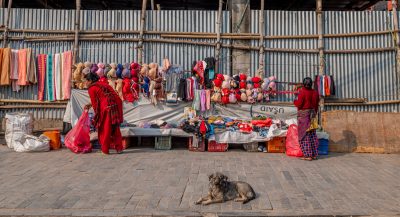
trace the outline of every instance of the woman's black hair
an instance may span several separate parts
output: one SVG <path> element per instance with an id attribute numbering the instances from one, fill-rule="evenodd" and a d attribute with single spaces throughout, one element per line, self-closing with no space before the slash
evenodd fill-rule
<path id="1" fill-rule="evenodd" d="M 89 72 L 86 76 L 85 74 L 85 79 L 89 81 L 92 81 L 93 83 L 98 81 L 99 80 L 99 76 L 95 73 L 90 72 L 90 74 Z"/>
<path id="2" fill-rule="evenodd" d="M 305 88 L 310 89 L 312 88 L 312 83 L 313 85 L 312 79 L 309 77 L 307 77 L 303 79 L 303 85 Z"/>

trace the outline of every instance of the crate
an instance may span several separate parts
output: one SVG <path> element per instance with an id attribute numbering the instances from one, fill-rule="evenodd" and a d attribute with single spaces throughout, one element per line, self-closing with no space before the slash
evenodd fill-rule
<path id="1" fill-rule="evenodd" d="M 267 149 L 269 153 L 285 153 L 286 145 L 286 137 L 274 137 L 273 139 L 267 142 Z"/>
<path id="2" fill-rule="evenodd" d="M 251 143 L 247 143 L 243 144 L 243 148 L 248 152 L 258 152 L 258 144 L 259 146 L 258 142 L 249 142 Z"/>
<path id="3" fill-rule="evenodd" d="M 172 136 L 156 136 L 155 139 L 155 149 L 158 150 L 170 150 L 172 146 L 171 137 Z"/>
<path id="4" fill-rule="evenodd" d="M 328 155 L 329 144 L 329 140 L 325 139 L 319 139 L 318 142 L 319 142 L 318 151 L 318 155 Z"/>
<path id="5" fill-rule="evenodd" d="M 212 140 L 210 141 L 208 141 L 208 152 L 224 152 L 228 150 L 228 144 L 226 143 L 217 143 L 216 141 Z"/>
<path id="6" fill-rule="evenodd" d="M 205 150 L 205 141 L 204 139 L 198 142 L 200 143 L 196 146 L 193 146 L 193 137 L 189 137 L 188 143 L 188 147 L 189 151 L 200 152 L 204 152 Z"/>

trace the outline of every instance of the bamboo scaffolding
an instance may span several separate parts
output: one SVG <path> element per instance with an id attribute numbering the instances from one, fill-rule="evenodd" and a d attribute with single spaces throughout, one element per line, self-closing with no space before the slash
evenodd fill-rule
<path id="1" fill-rule="evenodd" d="M 141 20 L 141 22 L 139 36 L 139 42 L 137 47 L 138 49 L 138 53 L 137 59 L 139 64 L 141 64 L 143 63 L 142 59 L 143 55 L 143 42 L 144 42 L 143 38 L 145 25 L 146 13 L 147 0 L 142 0 Z"/>
<path id="2" fill-rule="evenodd" d="M 162 35 L 162 37 L 190 38 L 209 39 L 217 39 L 217 33 L 203 32 L 182 32 L 160 31 L 143 31 L 144 34 L 149 34 Z M 336 34 L 323 34 L 324 39 L 325 38 L 356 37 L 361 36 L 365 36 L 382 35 L 395 33 L 400 32 L 400 30 L 385 30 L 387 31 L 363 32 L 346 33 Z M 53 34 L 73 34 L 76 32 L 73 30 L 47 30 L 25 29 L 9 29 L 8 32 L 23 33 L 30 33 Z M 253 33 L 221 33 L 221 38 L 224 39 L 255 40 L 259 39 L 259 34 Z M 107 33 L 122 34 L 140 34 L 140 31 L 136 30 L 80 30 L 79 33 L 82 34 L 103 34 Z M 318 39 L 318 34 L 312 34 L 310 35 L 278 35 L 264 36 L 264 39 Z M 0 31 L 4 31 L 6 28 L 0 28 Z"/>
<path id="3" fill-rule="evenodd" d="M 11 12 L 12 8 L 11 10 L 12 2 L 12 0 L 10 0 L 8 1 L 7 16 L 6 25 L 4 29 L 3 46 L 5 48 L 6 48 L 8 44 L 8 35 L 10 23 Z"/>
<path id="4" fill-rule="evenodd" d="M 265 1 L 263 0 L 261 0 L 261 6 L 259 16 L 259 21 L 260 19 L 259 26 L 259 67 L 258 72 L 259 70 L 259 76 L 262 78 L 264 78 L 264 51 L 265 53 L 264 46 L 264 7 Z"/>
<path id="5" fill-rule="evenodd" d="M 19 103 L 36 104 L 67 104 L 68 102 L 68 100 L 62 101 L 55 101 L 49 102 L 51 101 L 43 101 L 31 100 L 27 100 L 11 99 L 2 99 L 1 98 L 0 103 Z"/>
<path id="6" fill-rule="evenodd" d="M 222 12 L 223 0 L 219 0 L 218 18 L 216 24 L 217 39 L 216 44 L 216 56 L 215 54 L 216 62 L 216 73 L 219 73 L 219 64 L 220 58 L 221 40 L 221 28 Z"/>
<path id="7" fill-rule="evenodd" d="M 75 24 L 74 41 L 74 46 L 73 57 L 74 59 L 73 63 L 75 63 L 79 61 L 79 39 L 80 21 L 80 16 L 81 0 L 76 0 L 76 4 L 75 19 Z"/>

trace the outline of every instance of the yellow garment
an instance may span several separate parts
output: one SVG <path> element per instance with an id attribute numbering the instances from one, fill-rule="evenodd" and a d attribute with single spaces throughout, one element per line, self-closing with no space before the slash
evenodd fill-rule
<path id="1" fill-rule="evenodd" d="M 316 117 L 314 118 L 312 118 L 310 122 L 310 126 L 307 130 L 307 132 L 313 130 L 318 129 L 318 118 Z"/>

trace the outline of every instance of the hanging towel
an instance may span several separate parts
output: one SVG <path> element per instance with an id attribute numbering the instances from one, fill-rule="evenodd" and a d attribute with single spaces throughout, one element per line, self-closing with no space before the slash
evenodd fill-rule
<path id="1" fill-rule="evenodd" d="M 194 97 L 192 105 L 193 109 L 197 111 L 200 111 L 201 107 L 201 90 L 194 90 Z"/>
<path id="2" fill-rule="evenodd" d="M 12 50 L 11 53 L 11 70 L 10 77 L 12 84 L 12 90 L 18 92 L 20 89 L 20 87 L 17 82 L 18 78 L 18 50 Z"/>
<path id="3" fill-rule="evenodd" d="M 54 101 L 54 88 L 53 71 L 52 73 L 53 67 L 53 57 L 51 54 L 47 56 L 46 69 L 46 87 L 45 85 L 46 93 L 47 97 L 45 98 L 49 101 Z"/>
<path id="4" fill-rule="evenodd" d="M 207 110 L 206 105 L 206 93 L 204 89 L 202 91 L 201 89 L 200 95 L 201 111 L 203 112 Z"/>
<path id="5" fill-rule="evenodd" d="M 18 51 L 18 80 L 17 84 L 21 86 L 25 86 L 28 85 L 27 78 L 27 49 L 22 49 Z"/>
<path id="6" fill-rule="evenodd" d="M 206 90 L 206 109 L 209 110 L 210 110 L 211 98 L 211 91 L 210 90 Z"/>
<path id="7" fill-rule="evenodd" d="M 31 48 L 28 48 L 27 51 L 27 78 L 28 82 L 32 84 L 36 84 L 37 82 L 37 76 L 35 60 L 34 55 Z"/>
<path id="8" fill-rule="evenodd" d="M 61 62 L 61 55 L 57 53 L 58 54 L 54 54 L 53 65 L 53 74 L 54 88 L 54 92 L 55 100 L 60 100 L 62 99 L 61 86 L 61 66 L 60 68 Z"/>
<path id="9" fill-rule="evenodd" d="M 329 96 L 330 95 L 329 90 L 329 85 L 328 76 L 324 76 L 324 92 L 325 96 Z"/>
<path id="10" fill-rule="evenodd" d="M 335 91 L 335 85 L 333 77 L 333 75 L 331 75 L 330 78 L 331 78 L 331 82 L 330 91 L 331 95 L 335 95 L 336 94 Z"/>
<path id="11" fill-rule="evenodd" d="M 47 55 L 43 54 L 39 54 L 37 58 L 38 66 L 38 100 L 40 101 L 44 101 L 45 97 L 45 87 L 46 81 L 45 83 L 46 75 L 46 65 Z"/>
<path id="12" fill-rule="evenodd" d="M 6 48 L 2 49 L 2 56 L 0 56 L 1 60 L 2 58 L 2 62 L 0 65 L 1 68 L 0 69 L 1 70 L 0 77 L 0 85 L 9 85 L 11 84 L 10 79 L 10 73 L 11 55 L 11 49 L 9 48 Z"/>
<path id="13" fill-rule="evenodd" d="M 62 74 L 63 92 L 63 99 L 65 100 L 70 99 L 72 82 L 71 83 L 72 77 L 72 51 L 68 51 L 63 53 L 63 58 L 62 69 L 63 73 Z"/>

